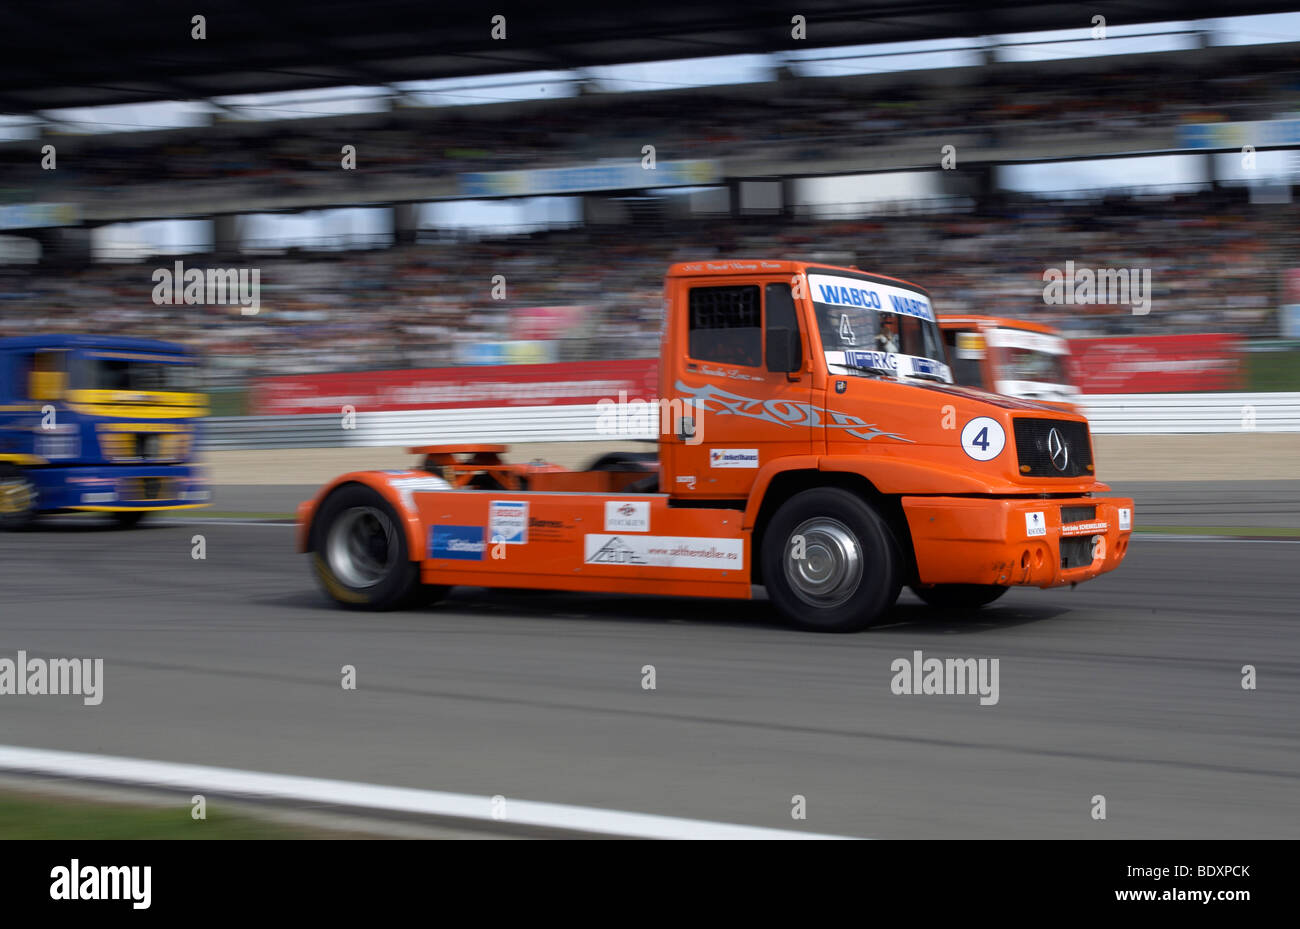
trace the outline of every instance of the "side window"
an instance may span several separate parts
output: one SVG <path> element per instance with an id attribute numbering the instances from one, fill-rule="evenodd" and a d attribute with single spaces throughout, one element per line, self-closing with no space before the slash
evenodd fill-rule
<path id="1" fill-rule="evenodd" d="M 762 364 L 762 338 L 760 292 L 757 284 L 740 286 L 694 287 L 689 292 L 689 354 L 691 358 L 734 365 L 757 367 Z"/>
<path id="2" fill-rule="evenodd" d="M 769 283 L 765 288 L 766 315 L 765 320 L 765 328 L 768 334 L 766 366 L 768 371 L 783 372 L 790 370 L 787 362 L 792 359 L 802 359 L 803 355 L 799 325 L 790 285 L 786 283 Z M 774 344 L 789 348 L 789 359 L 772 356 Z M 786 330 L 788 342 L 774 342 L 771 336 L 773 331 Z M 794 370 L 798 370 L 799 365 L 795 364 Z"/>
<path id="3" fill-rule="evenodd" d="M 30 375 L 34 369 L 35 354 L 27 353 L 16 353 L 11 356 L 11 363 L 9 368 L 11 376 L 8 385 L 8 395 L 13 398 L 25 400 L 29 399 Z"/>
<path id="4" fill-rule="evenodd" d="M 957 384 L 985 388 L 981 357 L 973 357 L 974 353 L 959 346 L 962 336 L 967 334 L 954 330 L 944 330 L 943 335 L 948 357 L 951 361 L 953 377 Z"/>

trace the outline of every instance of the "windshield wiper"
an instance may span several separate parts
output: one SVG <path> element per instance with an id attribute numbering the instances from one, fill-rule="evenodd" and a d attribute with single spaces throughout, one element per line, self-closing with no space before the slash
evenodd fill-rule
<path id="1" fill-rule="evenodd" d="M 934 373 L 913 371 L 907 375 L 909 377 L 932 380 L 938 382 L 947 384 L 949 382 L 943 377 Z"/>
<path id="2" fill-rule="evenodd" d="M 835 366 L 879 377 L 885 377 L 891 375 L 897 379 L 897 374 L 891 369 L 882 367 L 866 366 L 861 366 L 845 363 L 835 362 Z"/>

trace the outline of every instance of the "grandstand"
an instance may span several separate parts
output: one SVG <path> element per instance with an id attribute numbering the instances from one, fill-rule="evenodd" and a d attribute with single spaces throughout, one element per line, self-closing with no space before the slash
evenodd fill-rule
<path id="1" fill-rule="evenodd" d="M 1039 62 L 999 54 L 997 42 L 973 39 L 951 54 L 955 65 L 829 76 L 811 65 L 894 53 L 836 46 L 1010 33 L 1080 25 L 1056 7 L 997 8 L 978 26 L 956 6 L 923 17 L 827 2 L 808 6 L 816 50 L 792 52 L 786 29 L 753 29 L 753 11 L 667 6 L 655 21 L 614 24 L 596 16 L 590 29 L 561 43 L 526 14 L 511 20 L 516 43 L 497 44 L 456 17 L 425 60 L 376 26 L 363 61 L 331 16 L 360 16 L 345 2 L 315 13 L 292 63 L 269 47 L 214 44 L 187 77 L 144 59 L 91 57 L 57 79 L 33 83 L 15 62 L 0 71 L 12 139 L 0 145 L 0 255 L 0 334 L 97 329 L 184 341 L 209 353 L 216 384 L 267 374 L 473 363 L 484 344 L 536 342 L 527 310 L 575 307 L 519 360 L 645 357 L 655 351 L 663 267 L 682 258 L 774 254 L 880 267 L 928 284 L 941 311 L 1031 316 L 1076 334 L 1220 331 L 1269 338 L 1283 332 L 1279 309 L 1300 250 L 1291 194 L 1295 164 L 1260 185 L 1233 170 L 1242 144 L 1295 154 L 1300 41 L 1253 46 L 1216 45 L 1209 25 L 1165 29 L 1177 48 Z M 745 83 L 618 93 L 593 76 L 601 65 L 698 53 L 767 53 L 771 72 Z M 1124 306 L 1052 307 L 1042 301 L 1042 271 L 1073 257 L 1099 266 L 1150 267 L 1156 287 L 1150 317 L 1137 318 Z M 263 308 L 254 318 L 222 306 L 157 306 L 150 274 L 180 255 L 194 262 L 259 267 Z M 1193 167 L 1191 182 L 1162 184 L 1115 175 L 1111 187 L 1026 191 L 1014 183 L 1017 166 L 1056 165 L 1125 157 L 1171 157 Z M 209 99 L 194 125 L 133 131 L 82 131 L 93 116 L 52 115 L 56 106 L 136 103 L 180 97 Z M 412 82 L 482 75 L 518 71 L 526 84 L 544 67 L 551 98 L 437 106 Z M 245 119 L 228 94 L 313 89 L 364 102 L 360 112 L 289 119 Z M 466 228 L 439 220 L 465 203 L 555 200 L 557 215 L 519 227 Z M 365 231 L 289 238 L 280 233 L 285 215 L 349 216 L 367 208 Z M 202 228 L 179 245 L 142 233 L 125 249 L 121 233 L 145 220 Z M 208 19 L 229 24 L 255 31 L 249 6 L 223 2 Z M 1145 4 L 1145 21 L 1182 20 L 1208 9 Z M 864 197 L 813 194 L 818 177 Z M 356 170 L 341 169 L 341 147 L 357 147 Z M 656 147 L 657 170 L 641 170 L 646 144 Z M 44 145 L 57 149 L 57 170 L 41 167 Z M 944 145 L 955 148 L 956 167 L 939 165 Z M 506 294 L 492 293 L 491 276 L 504 275 Z M 389 12 L 416 17 L 415 9 L 393 2 Z M 1233 12 L 1268 12 L 1271 6 L 1246 4 Z"/>

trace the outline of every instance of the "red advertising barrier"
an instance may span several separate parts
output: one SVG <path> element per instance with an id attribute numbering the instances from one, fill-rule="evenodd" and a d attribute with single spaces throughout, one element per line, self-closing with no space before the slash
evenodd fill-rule
<path id="1" fill-rule="evenodd" d="M 1243 373 L 1240 361 L 1241 338 L 1230 333 L 1070 339 L 1071 372 L 1074 383 L 1085 394 L 1189 392 L 1242 389 Z"/>
<path id="2" fill-rule="evenodd" d="M 291 415 L 317 413 L 338 413 L 343 406 L 352 405 L 358 412 L 579 404 L 595 403 L 603 399 L 618 400 L 622 390 L 628 400 L 654 398 L 658 376 L 658 359 L 632 360 L 377 371 L 263 378 L 253 382 L 252 410 L 255 415 Z"/>

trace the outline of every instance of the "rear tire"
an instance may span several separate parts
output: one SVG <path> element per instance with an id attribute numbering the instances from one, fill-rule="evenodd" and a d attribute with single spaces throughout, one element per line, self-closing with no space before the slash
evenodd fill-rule
<path id="1" fill-rule="evenodd" d="M 35 521 L 37 513 L 37 491 L 35 486 L 21 469 L 12 464 L 0 464 L 0 531 L 13 531 L 27 528 Z"/>
<path id="2" fill-rule="evenodd" d="M 901 588 L 902 554 L 894 535 L 879 514 L 862 497 L 840 488 L 815 488 L 798 493 L 781 505 L 765 530 L 761 551 L 763 578 L 771 601 L 786 619 L 798 627 L 814 631 L 849 632 L 868 627 L 893 605 Z"/>
<path id="3" fill-rule="evenodd" d="M 143 521 L 148 514 L 147 511 L 139 510 L 129 510 L 127 511 L 119 511 L 112 514 L 112 517 L 119 528 L 126 529 L 133 528 Z"/>
<path id="4" fill-rule="evenodd" d="M 421 584 L 419 564 L 411 560 L 402 521 L 391 505 L 375 490 L 360 484 L 346 484 L 330 494 L 318 510 L 312 526 L 312 566 L 318 581 L 327 595 L 346 608 L 358 610 L 385 611 L 438 600 L 445 596 L 450 588 Z"/>
<path id="5" fill-rule="evenodd" d="M 910 590 L 931 607 L 950 609 L 954 608 L 977 609 L 996 600 L 1008 591 L 1009 587 L 1001 585 L 959 584 L 943 584 L 926 587 L 919 585 L 911 585 Z"/>
<path id="6" fill-rule="evenodd" d="M 598 457 L 587 465 L 583 471 L 658 471 L 658 452 L 628 452 L 620 451 L 607 453 Z"/>

